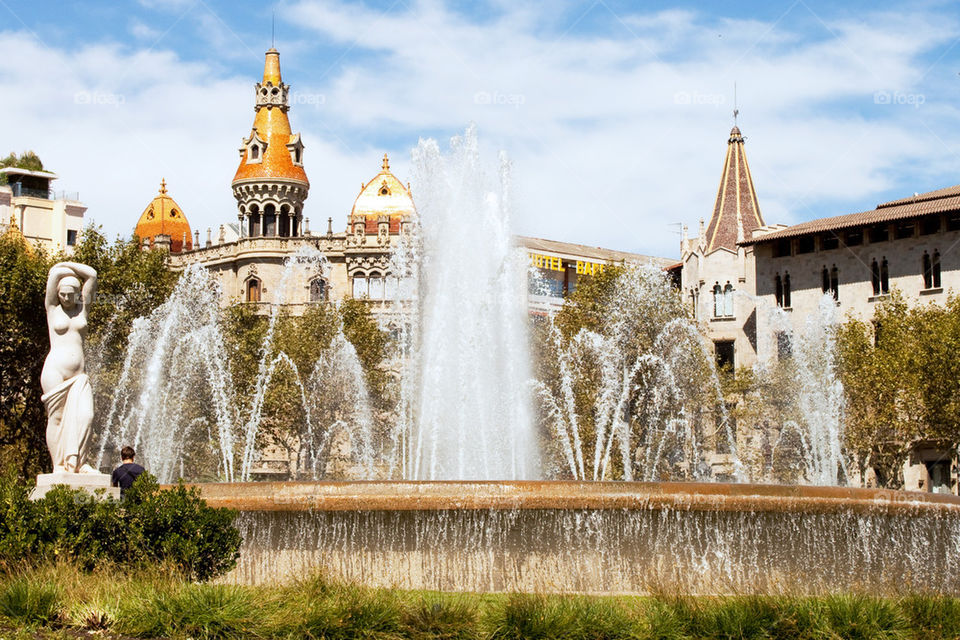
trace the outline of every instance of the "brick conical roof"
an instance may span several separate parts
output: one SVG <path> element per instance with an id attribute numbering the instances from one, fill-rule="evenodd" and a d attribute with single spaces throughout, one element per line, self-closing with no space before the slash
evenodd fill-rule
<path id="1" fill-rule="evenodd" d="M 706 230 L 706 253 L 719 248 L 735 250 L 738 241 L 751 238 L 753 230 L 765 225 L 761 213 L 744 149 L 744 140 L 738 127 L 734 126 L 730 134 L 721 180 L 713 213 Z"/>

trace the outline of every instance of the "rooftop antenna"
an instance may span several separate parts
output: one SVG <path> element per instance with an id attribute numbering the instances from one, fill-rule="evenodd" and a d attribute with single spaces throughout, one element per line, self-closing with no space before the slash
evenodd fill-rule
<path id="1" fill-rule="evenodd" d="M 734 82 L 734 108 L 733 113 L 734 121 L 734 125 L 737 126 L 737 120 L 739 112 L 738 108 L 737 97 L 737 91 L 736 82 Z"/>

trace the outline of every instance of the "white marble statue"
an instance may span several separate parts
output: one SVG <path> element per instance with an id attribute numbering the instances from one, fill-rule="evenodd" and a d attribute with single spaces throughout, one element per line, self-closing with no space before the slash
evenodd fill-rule
<path id="1" fill-rule="evenodd" d="M 87 332 L 88 307 L 96 290 L 97 272 L 87 265 L 69 262 L 62 262 L 53 266 L 49 272 L 46 291 L 45 304 L 50 342 L 50 350 L 45 360 L 41 376 L 42 397 L 48 416 L 46 440 L 53 464 L 53 473 L 100 473 L 88 463 L 93 412 L 93 395 L 91 385 L 84 369 L 83 340 Z"/>

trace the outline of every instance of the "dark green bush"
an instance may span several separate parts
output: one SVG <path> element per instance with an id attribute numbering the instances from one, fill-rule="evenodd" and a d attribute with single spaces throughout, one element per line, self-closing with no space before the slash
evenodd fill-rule
<path id="1" fill-rule="evenodd" d="M 170 564 L 191 579 L 206 580 L 229 571 L 235 565 L 241 540 L 239 532 L 233 525 L 236 511 L 209 508 L 196 490 L 181 485 L 162 491 L 152 476 L 143 473 L 122 501 L 96 498 L 85 492 L 57 486 L 38 501 L 28 500 L 31 487 L 10 475 L 0 485 L 0 570 L 24 562 L 72 561 L 85 570 L 105 561 L 135 567 L 150 563 Z"/>

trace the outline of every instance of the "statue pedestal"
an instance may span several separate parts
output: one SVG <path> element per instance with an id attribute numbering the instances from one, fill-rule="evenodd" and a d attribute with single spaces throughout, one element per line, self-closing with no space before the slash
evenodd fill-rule
<path id="1" fill-rule="evenodd" d="M 31 495 L 32 500 L 40 499 L 51 489 L 57 485 L 66 485 L 71 488 L 84 490 L 92 495 L 96 495 L 96 491 L 101 489 L 105 491 L 101 495 L 105 497 L 111 496 L 118 500 L 120 496 L 120 489 L 111 485 L 111 476 L 99 473 L 75 473 L 59 472 L 48 474 L 38 474 L 37 479 L 37 485 Z"/>

